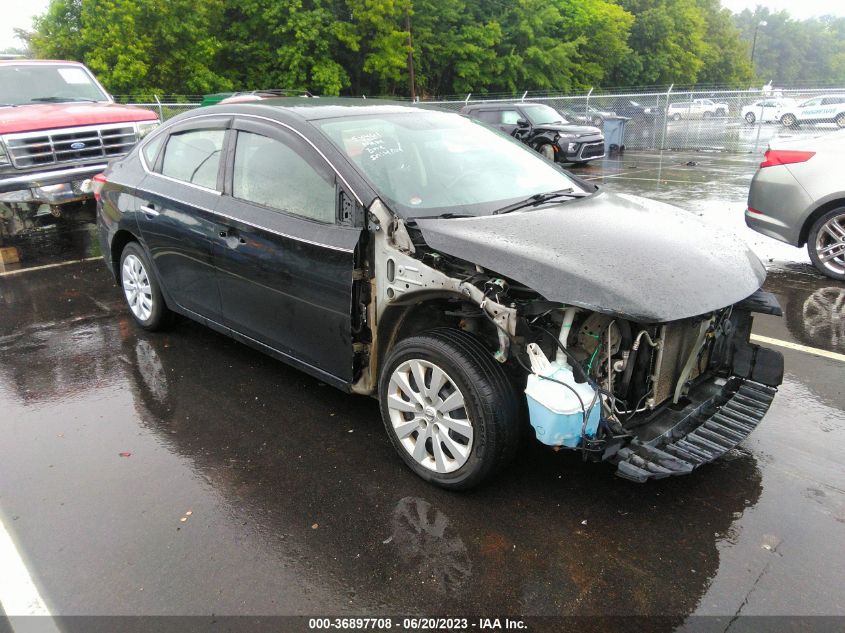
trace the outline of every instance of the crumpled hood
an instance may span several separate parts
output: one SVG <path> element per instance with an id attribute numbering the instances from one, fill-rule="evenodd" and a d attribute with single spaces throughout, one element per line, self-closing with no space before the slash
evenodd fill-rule
<path id="1" fill-rule="evenodd" d="M 491 270 L 537 291 L 547 299 L 644 322 L 664 322 L 695 316 L 733 304 L 756 292 L 766 278 L 765 267 L 744 242 L 701 221 L 698 217 L 673 206 L 635 196 L 603 193 L 536 210 L 475 218 L 419 219 L 415 220 L 429 247 Z"/>
<path id="2" fill-rule="evenodd" d="M 546 130 L 558 132 L 562 134 L 579 136 L 591 136 L 601 134 L 601 130 L 598 128 L 593 126 L 566 124 L 545 124 L 534 126 L 534 130 Z"/>

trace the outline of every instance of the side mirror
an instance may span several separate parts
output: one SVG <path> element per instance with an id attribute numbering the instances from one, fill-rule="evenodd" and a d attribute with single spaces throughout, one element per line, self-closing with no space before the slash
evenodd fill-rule
<path id="1" fill-rule="evenodd" d="M 529 122 L 525 119 L 518 119 L 516 123 L 517 127 L 522 128 L 526 128 L 530 126 Z"/>

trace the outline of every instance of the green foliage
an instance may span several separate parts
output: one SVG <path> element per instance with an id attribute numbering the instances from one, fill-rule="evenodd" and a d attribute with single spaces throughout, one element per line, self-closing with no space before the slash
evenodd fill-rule
<path id="1" fill-rule="evenodd" d="M 37 18 L 26 42 L 38 57 L 77 59 L 87 63 L 111 92 L 122 94 L 197 94 L 234 89 L 281 88 L 308 89 L 319 94 L 408 95 L 408 55 L 413 52 L 416 92 L 424 96 L 460 93 L 515 92 L 526 90 L 577 91 L 593 86 L 714 83 L 747 86 L 756 79 L 750 65 L 750 34 L 762 10 L 733 16 L 715 0 L 51 0 L 45 14 Z M 845 74 L 845 20 L 790 21 L 786 14 L 767 14 L 772 25 L 758 44 L 758 75 L 788 81 L 813 75 Z"/>
<path id="2" fill-rule="evenodd" d="M 823 85 L 840 84 L 845 81 L 845 19 L 830 16 L 799 21 L 791 19 L 786 11 L 772 12 L 759 6 L 755 11 L 746 10 L 734 16 L 734 22 L 750 52 L 756 30 L 757 34 L 754 56 L 754 69 L 758 79 L 764 82 L 771 81 L 776 85 L 795 84 L 808 84 Z"/>

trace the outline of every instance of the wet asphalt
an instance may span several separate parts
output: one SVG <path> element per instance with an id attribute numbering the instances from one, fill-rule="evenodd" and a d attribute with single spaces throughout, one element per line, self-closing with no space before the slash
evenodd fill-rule
<path id="1" fill-rule="evenodd" d="M 185 319 L 166 333 L 148 334 L 133 326 L 119 293 L 100 260 L 0 275 L 0 515 L 52 613 L 66 615 L 409 614 L 426 615 L 672 615 L 670 630 L 692 615 L 845 615 L 845 408 L 845 362 L 785 348 L 786 378 L 767 417 L 737 451 L 689 476 L 639 485 L 616 478 L 610 465 L 582 464 L 578 456 L 531 446 L 488 485 L 468 493 L 450 493 L 426 485 L 403 466 L 386 439 L 375 400 L 348 395 Z M 745 230 L 742 211 L 757 156 L 628 152 L 625 157 L 578 169 L 579 174 L 607 187 L 669 201 L 742 235 L 770 267 L 766 287 L 779 297 L 785 318 L 757 316 L 754 333 L 817 349 L 845 353 L 845 285 L 816 274 L 805 253 Z M 21 268 L 97 256 L 91 225 L 72 222 L 27 248 Z"/>

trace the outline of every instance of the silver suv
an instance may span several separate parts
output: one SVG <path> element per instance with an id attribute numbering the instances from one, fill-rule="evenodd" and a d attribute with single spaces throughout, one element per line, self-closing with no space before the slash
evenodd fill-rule
<path id="1" fill-rule="evenodd" d="M 845 158 L 845 131 L 839 131 L 812 138 L 793 139 L 771 144 L 751 184 L 745 216 L 748 227 L 773 238 L 800 247 L 806 243 L 811 260 L 822 273 L 834 279 L 845 280 L 845 182 L 840 176 L 842 163 Z"/>

